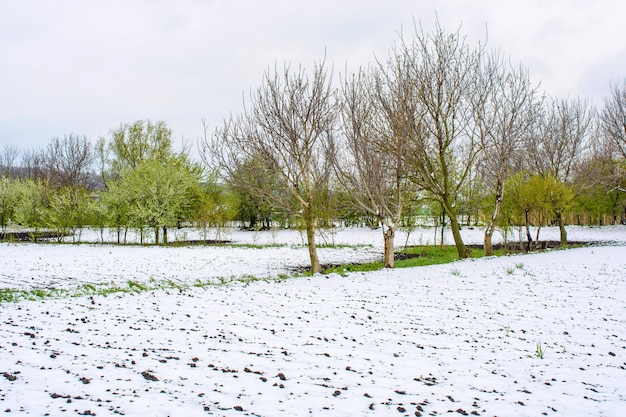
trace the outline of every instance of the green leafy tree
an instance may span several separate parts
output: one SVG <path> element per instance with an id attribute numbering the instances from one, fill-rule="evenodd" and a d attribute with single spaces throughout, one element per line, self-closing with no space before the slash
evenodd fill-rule
<path id="1" fill-rule="evenodd" d="M 95 204 L 90 192 L 81 187 L 75 186 L 67 186 L 54 191 L 50 199 L 49 226 L 57 229 L 57 235 L 59 240 L 70 232 L 73 242 L 80 242 L 83 228 L 94 218 Z"/>
<path id="2" fill-rule="evenodd" d="M 0 176 L 0 224 L 3 235 L 6 231 L 6 229 L 13 216 L 20 198 L 20 187 L 18 182 L 6 176 Z"/>
<path id="3" fill-rule="evenodd" d="M 224 227 L 231 221 L 235 219 L 238 213 L 239 205 L 238 196 L 230 190 L 217 182 L 217 178 L 213 176 L 213 179 L 204 183 L 201 188 L 201 192 L 195 217 L 196 224 L 202 228 L 204 232 L 204 240 L 207 241 L 208 229 L 212 226 L 215 230 L 215 238 L 218 242 L 222 240 Z"/>
<path id="4" fill-rule="evenodd" d="M 18 224 L 31 229 L 33 238 L 37 241 L 40 230 L 48 226 L 49 222 L 51 191 L 48 180 L 32 179 L 26 179 L 20 183 L 20 198 L 15 211 L 15 220 Z"/>
<path id="5" fill-rule="evenodd" d="M 127 167 L 120 172 L 120 178 L 115 187 L 115 194 L 126 198 L 127 209 L 126 213 L 129 225 L 142 229 L 146 227 L 153 229 L 155 234 L 155 243 L 160 243 L 160 232 L 162 231 L 163 244 L 167 244 L 167 229 L 192 216 L 199 200 L 199 187 L 201 171 L 183 157 L 170 157 L 164 160 L 153 158 L 145 160 L 133 168 Z M 115 201 L 120 201 L 118 196 Z"/>
<path id="6" fill-rule="evenodd" d="M 101 159 L 105 159 L 105 163 L 109 164 L 109 171 L 115 178 L 124 170 L 133 170 L 138 168 L 141 163 L 149 159 L 162 160 L 166 159 L 172 155 L 172 130 L 168 128 L 164 121 L 153 122 L 148 120 L 141 120 L 131 123 L 121 124 L 118 128 L 111 131 L 108 146 L 103 146 L 101 142 L 97 147 Z"/>

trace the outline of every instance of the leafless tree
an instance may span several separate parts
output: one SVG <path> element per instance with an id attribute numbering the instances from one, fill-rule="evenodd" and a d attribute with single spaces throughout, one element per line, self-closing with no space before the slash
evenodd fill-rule
<path id="1" fill-rule="evenodd" d="M 48 170 L 46 164 L 46 158 L 44 150 L 32 148 L 32 149 L 23 151 L 20 159 L 21 175 L 23 177 L 37 179 L 48 179 Z"/>
<path id="2" fill-rule="evenodd" d="M 243 114 L 225 121 L 223 126 L 218 128 L 211 138 L 205 137 L 202 146 L 205 160 L 216 160 L 227 176 L 234 177 L 236 172 L 241 169 L 246 161 L 253 160 L 261 161 L 265 169 L 274 172 L 282 187 L 289 193 L 276 194 L 272 190 L 252 189 L 256 193 L 264 193 L 277 204 L 290 207 L 295 199 L 306 233 L 312 273 L 322 272 L 315 242 L 315 198 L 323 189 L 331 170 L 332 157 L 327 153 L 333 149 L 328 146 L 334 133 L 337 109 L 331 84 L 331 76 L 324 60 L 315 64 L 311 78 L 301 66 L 296 71 L 286 64 L 282 72 L 276 68 L 265 72 L 261 85 L 252 95 Z M 253 187 L 253 184 L 238 184 L 244 187 Z"/>
<path id="3" fill-rule="evenodd" d="M 391 56 L 388 65 L 361 71 L 342 82 L 341 97 L 341 106 L 343 141 L 338 152 L 335 167 L 339 181 L 347 188 L 358 207 L 376 218 L 382 224 L 384 243 L 384 267 L 394 267 L 394 235 L 402 216 L 403 202 L 407 193 L 407 159 L 405 155 L 408 149 L 410 128 L 407 122 L 405 109 L 409 106 L 411 87 L 407 79 L 406 67 L 401 60 L 402 56 Z"/>
<path id="4" fill-rule="evenodd" d="M 0 175 L 5 175 L 9 177 L 15 177 L 15 165 L 20 152 L 18 148 L 9 144 L 5 144 L 0 155 Z"/>
<path id="5" fill-rule="evenodd" d="M 603 134 L 612 142 L 618 152 L 626 159 L 626 78 L 621 86 L 617 83 L 610 85 L 610 97 L 606 98 L 604 104 L 600 117 Z"/>
<path id="6" fill-rule="evenodd" d="M 493 53 L 485 62 L 483 69 L 477 78 L 483 93 L 475 96 L 482 99 L 474 103 L 475 126 L 483 151 L 478 161 L 478 167 L 483 184 L 483 189 L 488 189 L 493 196 L 493 207 L 487 221 L 484 236 L 484 251 L 486 256 L 493 255 L 492 237 L 496 227 L 502 204 L 505 197 L 505 185 L 508 177 L 513 173 L 526 139 L 530 134 L 540 109 L 541 102 L 537 96 L 537 87 L 531 84 L 527 69 L 521 66 L 513 67 L 506 63 L 498 53 Z"/>
<path id="7" fill-rule="evenodd" d="M 548 101 L 536 134 L 530 136 L 525 151 L 529 159 L 528 161 L 532 172 L 546 176 L 550 176 L 559 181 L 566 184 L 570 182 L 576 169 L 589 155 L 592 135 L 594 131 L 595 111 L 589 100 L 578 98 L 573 99 L 552 99 Z M 567 244 L 567 233 L 564 222 L 562 208 L 557 201 L 554 215 L 559 225 L 561 237 L 561 244 Z"/>
<path id="8" fill-rule="evenodd" d="M 49 175 L 53 183 L 58 187 L 73 186 L 84 188 L 88 186 L 90 173 L 95 157 L 91 144 L 87 137 L 72 133 L 61 139 L 56 137 L 51 140 L 46 149 L 45 154 L 45 161 Z"/>
<path id="9" fill-rule="evenodd" d="M 440 203 L 449 219 L 458 255 L 463 258 L 471 256 L 461 237 L 456 201 L 481 149 L 481 144 L 473 130 L 472 103 L 483 100 L 474 96 L 482 92 L 476 82 L 484 52 L 483 45 L 472 49 L 459 32 L 447 33 L 438 25 L 432 33 L 424 33 L 421 27 L 415 27 L 414 39 L 410 42 L 402 42 L 402 53 L 410 66 L 410 77 L 413 81 L 413 98 L 418 114 L 410 115 L 415 109 L 407 108 L 408 117 L 414 119 L 411 136 L 414 143 L 410 154 L 413 160 L 411 178 L 420 187 L 427 191 Z"/>

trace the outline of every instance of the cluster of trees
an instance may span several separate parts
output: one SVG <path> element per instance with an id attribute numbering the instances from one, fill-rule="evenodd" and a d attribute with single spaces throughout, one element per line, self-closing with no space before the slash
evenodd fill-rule
<path id="1" fill-rule="evenodd" d="M 332 85 L 332 72 L 324 60 L 315 64 L 311 73 L 288 66 L 266 71 L 260 87 L 252 93 L 242 114 L 232 116 L 203 140 L 204 159 L 220 167 L 228 183 L 248 194 L 252 201 L 297 212 L 307 233 L 312 271 L 321 269 L 315 250 L 315 227 L 340 200 L 382 226 L 385 245 L 385 266 L 393 267 L 393 237 L 398 226 L 424 207 L 449 223 L 460 258 L 470 256 L 460 232 L 462 222 L 477 222 L 485 225 L 484 245 L 486 254 L 493 254 L 491 239 L 496 227 L 525 226 L 529 246 L 533 241 L 529 225 L 559 224 L 562 244 L 567 242 L 565 224 L 567 215 L 587 216 L 585 220 L 602 222 L 607 213 L 615 223 L 624 213 L 626 85 L 613 85 L 610 97 L 599 112 L 586 100 L 578 98 L 559 99 L 544 97 L 530 81 L 526 67 L 511 65 L 499 52 L 489 51 L 482 45 L 471 46 L 459 32 L 448 33 L 439 27 L 427 34 L 417 25 L 410 40 L 402 37 L 391 50 L 387 59 L 343 76 L 337 89 Z"/>
<path id="2" fill-rule="evenodd" d="M 0 178 L 0 220 L 4 231 L 9 221 L 31 228 L 36 237 L 40 228 L 55 229 L 60 239 L 69 232 L 76 237 L 84 226 L 115 227 L 118 231 L 118 242 L 122 242 L 122 233 L 131 228 L 140 229 L 142 241 L 144 230 L 153 230 L 156 242 L 167 242 L 167 229 L 196 216 L 208 196 L 202 166 L 190 160 L 187 152 L 174 153 L 172 145 L 172 132 L 164 122 L 137 121 L 125 124 L 111 131 L 109 138 L 102 138 L 93 146 L 86 138 L 71 134 L 63 138 L 54 138 L 45 149 L 22 153 L 21 164 L 14 163 L 19 153 L 15 148 L 5 147 L 3 154 L 3 174 Z"/>
<path id="3" fill-rule="evenodd" d="M 409 39 L 401 37 L 385 59 L 340 77 L 338 84 L 333 81 L 333 69 L 323 60 L 314 64 L 312 71 L 288 65 L 266 70 L 259 87 L 250 95 L 241 114 L 232 115 L 213 131 L 205 124 L 205 134 L 199 143 L 201 162 L 190 159 L 188 150 L 173 152 L 171 130 L 162 122 L 140 121 L 122 125 L 93 145 L 84 137 L 73 135 L 53 139 L 44 150 L 23 152 L 7 146 L 0 161 L 0 219 L 3 229 L 10 221 L 32 228 L 79 229 L 86 225 L 117 227 L 119 241 L 129 227 L 153 231 L 157 242 L 167 242 L 167 229 L 187 221 L 204 228 L 237 219 L 249 228 L 268 227 L 277 221 L 306 231 L 312 271 L 321 271 L 315 240 L 316 229 L 339 223 L 382 226 L 385 266 L 393 267 L 396 228 L 414 225 L 417 218 L 430 218 L 437 224 L 450 226 L 460 258 L 470 256 L 460 233 L 462 224 L 483 225 L 485 254 L 493 253 L 491 239 L 496 229 L 517 227 L 521 242 L 523 232 L 529 249 L 536 242 L 541 225 L 559 224 L 562 244 L 567 242 L 566 224 L 616 223 L 624 220 L 626 207 L 626 82 L 613 84 L 603 107 L 597 109 L 586 99 L 545 97 L 530 80 L 526 67 L 511 65 L 504 56 L 481 45 L 471 46 L 458 31 L 450 33 L 439 27 L 427 34 L 417 25 Z M 532 237 L 530 225 L 539 226 Z"/>

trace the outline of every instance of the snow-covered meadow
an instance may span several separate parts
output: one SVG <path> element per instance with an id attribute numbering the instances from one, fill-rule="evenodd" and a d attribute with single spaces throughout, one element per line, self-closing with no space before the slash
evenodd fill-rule
<path id="1" fill-rule="evenodd" d="M 162 416 L 243 415 L 465 415 L 561 415 L 622 416 L 626 410 L 626 226 L 599 228 L 570 227 L 570 240 L 604 242 L 608 245 L 533 254 L 462 261 L 438 266 L 268 281 L 167 290 L 0 304 L 0 411 L 10 415 L 97 415 Z M 0 288 L 69 287 L 82 284 L 167 279 L 188 283 L 220 277 L 276 276 L 307 264 L 307 254 L 298 232 L 260 233 L 233 231 L 228 238 L 237 243 L 288 243 L 283 247 L 144 247 L 140 246 L 0 244 Z M 337 244 L 372 245 L 320 249 L 321 263 L 370 261 L 381 257 L 382 238 L 379 231 L 348 229 L 327 237 Z M 412 233 L 408 244 L 432 242 L 432 230 Z M 465 229 L 466 241 L 480 243 L 482 231 Z M 541 232 L 542 239 L 558 240 L 558 230 L 549 228 Z M 407 238 L 399 233 L 395 244 L 402 246 Z"/>

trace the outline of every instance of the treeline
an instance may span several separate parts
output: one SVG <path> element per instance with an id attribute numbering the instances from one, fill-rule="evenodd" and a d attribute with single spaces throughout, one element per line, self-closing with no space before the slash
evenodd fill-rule
<path id="1" fill-rule="evenodd" d="M 481 45 L 470 45 L 459 32 L 447 32 L 438 26 L 429 34 L 416 27 L 410 38 L 400 38 L 390 50 L 387 59 L 333 79 L 333 71 L 323 59 L 310 70 L 288 65 L 267 69 L 259 87 L 251 93 L 241 114 L 231 116 L 213 131 L 205 124 L 205 136 L 199 140 L 200 161 L 191 160 L 188 149 L 174 152 L 171 131 L 164 122 L 139 121 L 121 125 L 93 144 L 85 137 L 73 134 L 52 140 L 44 150 L 23 151 L 5 145 L 0 163 L 0 219 L 3 229 L 9 224 L 76 232 L 86 225 L 117 228 L 120 243 L 129 227 L 154 233 L 156 242 L 167 242 L 167 230 L 187 222 L 202 228 L 237 220 L 250 229 L 278 224 L 306 229 L 312 271 L 321 270 L 315 244 L 315 228 L 344 224 L 382 225 L 386 266 L 393 267 L 393 237 L 399 225 L 411 228 L 417 219 L 432 219 L 433 224 L 451 227 L 459 257 L 470 256 L 459 232 L 463 224 L 484 226 L 485 254 L 492 254 L 491 238 L 496 229 L 515 230 L 531 247 L 543 225 L 559 225 L 563 244 L 567 243 L 566 224 L 616 224 L 626 219 L 626 81 L 611 85 L 604 103 L 597 109 L 586 98 L 549 98 L 531 83 L 526 67 L 511 64 L 504 56 Z M 537 226 L 534 237 L 529 226 Z"/>

